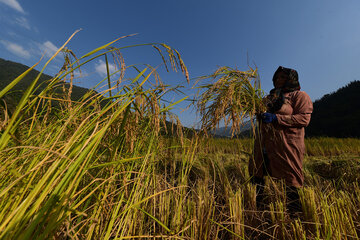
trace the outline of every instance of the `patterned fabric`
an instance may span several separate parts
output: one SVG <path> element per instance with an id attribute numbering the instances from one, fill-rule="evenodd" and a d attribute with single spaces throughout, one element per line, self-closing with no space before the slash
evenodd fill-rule
<path id="1" fill-rule="evenodd" d="M 275 88 L 271 90 L 269 95 L 267 98 L 268 102 L 267 104 L 268 112 L 273 113 L 274 113 L 280 109 L 284 103 L 284 93 L 292 92 L 298 90 L 300 90 L 300 85 L 298 79 L 298 74 L 296 70 L 279 66 L 279 67 L 275 72 L 272 80 L 274 85 L 276 80 L 276 75 L 281 72 L 285 73 L 288 77 L 283 87 L 279 88 Z"/>

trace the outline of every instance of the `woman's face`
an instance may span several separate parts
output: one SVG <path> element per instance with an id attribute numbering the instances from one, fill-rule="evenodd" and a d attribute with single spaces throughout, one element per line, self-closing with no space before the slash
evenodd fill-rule
<path id="1" fill-rule="evenodd" d="M 284 86 L 287 81 L 288 77 L 284 72 L 280 72 L 276 74 L 274 84 L 275 88 L 280 88 Z"/>

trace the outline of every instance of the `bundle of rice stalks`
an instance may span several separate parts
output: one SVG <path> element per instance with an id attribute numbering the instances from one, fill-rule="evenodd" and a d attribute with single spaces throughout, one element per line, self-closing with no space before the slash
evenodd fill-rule
<path id="1" fill-rule="evenodd" d="M 104 239 L 121 238 L 128 235 L 127 239 L 133 239 L 132 235 L 140 235 L 141 231 L 136 228 L 138 220 L 137 206 L 162 193 L 147 192 L 140 189 L 144 185 L 147 190 L 152 180 L 150 178 L 153 169 L 149 162 L 155 162 L 155 153 L 158 147 L 160 124 L 166 117 L 173 105 L 180 101 L 174 102 L 164 101 L 163 96 L 172 89 L 156 81 L 154 68 L 150 66 L 125 66 L 123 59 L 118 69 L 119 77 L 113 85 L 110 73 L 94 88 L 75 101 L 71 99 L 74 71 L 94 60 L 104 57 L 109 70 L 106 54 L 118 53 L 122 49 L 141 45 L 134 45 L 117 48 L 109 46 L 121 38 L 100 47 L 79 58 L 70 50 L 64 50 L 74 33 L 46 64 L 24 93 L 12 114 L 4 114 L 4 124 L 0 122 L 2 128 L 0 134 L 0 239 L 64 239 L 69 237 L 73 239 Z M 42 91 L 36 92 L 40 77 L 47 65 L 63 50 L 65 54 L 65 65 L 56 76 L 48 81 Z M 168 55 L 162 56 L 163 60 L 170 61 L 174 69 L 179 67 L 187 77 L 186 68 L 177 51 L 164 44 L 143 44 L 165 49 Z M 37 64 L 27 70 L 0 91 L 0 100 L 34 68 Z M 138 75 L 125 75 L 124 70 L 134 67 Z M 2 103 L 0 110 L 8 110 L 8 105 Z M 98 92 L 104 81 L 106 89 Z M 146 211 L 146 216 L 158 220 Z M 154 75 L 155 83 L 149 82 Z M 150 225 L 144 219 L 144 226 Z M 64 91 L 54 91 L 59 88 Z"/>
<path id="2" fill-rule="evenodd" d="M 253 123 L 254 117 L 258 114 L 265 112 L 266 108 L 263 102 L 263 98 L 264 94 L 260 87 L 260 80 L 257 72 L 257 68 L 253 69 L 251 68 L 247 71 L 241 71 L 226 66 L 218 68 L 212 75 L 201 77 L 198 80 L 211 79 L 212 82 L 208 84 L 199 85 L 199 93 L 204 90 L 201 94 L 198 94 L 197 105 L 197 109 L 201 116 L 202 130 L 206 133 L 210 130 L 215 130 L 219 125 L 220 121 L 224 121 L 226 127 L 231 123 L 232 136 L 233 135 L 240 132 L 240 126 L 243 125 L 245 120 L 249 120 Z"/>

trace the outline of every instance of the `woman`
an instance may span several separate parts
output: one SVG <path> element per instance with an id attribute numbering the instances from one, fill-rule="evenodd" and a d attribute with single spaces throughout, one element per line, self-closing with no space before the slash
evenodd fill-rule
<path id="1" fill-rule="evenodd" d="M 305 92 L 301 91 L 296 70 L 291 69 L 280 66 L 273 75 L 273 83 L 275 88 L 271 90 L 269 95 L 265 99 L 267 106 L 267 112 L 261 115 L 260 128 L 260 133 L 255 142 L 254 153 L 254 158 L 249 163 L 249 172 L 252 177 L 253 182 L 257 185 L 257 206 L 261 207 L 263 198 L 264 182 L 264 176 L 268 175 L 274 178 L 284 180 L 287 187 L 287 207 L 291 213 L 301 211 L 301 207 L 298 194 L 297 189 L 303 185 L 304 180 L 302 166 L 305 150 L 304 137 L 305 133 L 304 128 L 309 124 L 313 107 L 311 99 Z"/>

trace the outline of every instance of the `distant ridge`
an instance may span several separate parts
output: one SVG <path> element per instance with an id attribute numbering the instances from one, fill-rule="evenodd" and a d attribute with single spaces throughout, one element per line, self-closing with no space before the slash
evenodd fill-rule
<path id="1" fill-rule="evenodd" d="M 10 112 L 15 110 L 17 103 L 20 99 L 24 91 L 29 87 L 32 82 L 38 75 L 40 71 L 33 70 L 27 74 L 14 88 L 10 90 L 10 93 L 6 94 L 4 98 L 0 100 L 0 111 L 2 111 L 2 100 L 6 100 L 5 101 Z M 10 83 L 17 77 L 24 72 L 30 68 L 25 65 L 0 58 L 0 91 L 4 88 Z M 73 85 L 72 94 L 71 96 L 72 100 L 76 101 L 83 97 L 87 92 L 92 91 L 95 93 L 95 91 L 85 88 Z M 54 77 L 46 74 L 42 74 L 39 80 L 38 85 L 40 85 L 36 93 L 38 93 L 45 88 L 46 84 L 41 84 Z M 175 134 L 170 131 L 173 129 L 177 130 L 178 126 L 170 122 L 166 121 L 168 132 L 163 131 L 162 134 L 165 135 L 172 136 Z M 183 127 L 181 128 L 184 135 L 188 137 L 194 135 L 197 130 L 191 128 Z M 109 100 L 103 99 L 100 104 L 101 106 L 105 106 Z M 2 113 L 0 112 L 0 121 L 1 121 Z M 70 85 L 66 84 L 66 88 Z"/>
<path id="2" fill-rule="evenodd" d="M 25 65 L 0 58 L 0 90 L 1 90 L 14 80 L 17 77 L 28 69 L 30 68 Z M 17 100 L 22 96 L 21 92 L 27 89 L 35 78 L 39 75 L 39 71 L 33 70 L 27 74 L 14 88 L 10 90 L 12 92 L 11 96 Z M 85 93 L 89 91 L 89 89 L 73 85 L 72 96 L 72 100 L 77 100 L 81 98 Z M 42 74 L 40 78 L 38 83 L 40 86 L 37 92 L 39 92 L 46 87 L 40 84 L 54 77 L 44 74 Z"/>
<path id="3" fill-rule="evenodd" d="M 306 130 L 306 136 L 317 136 L 340 137 L 360 137 L 360 80 L 355 80 L 343 87 L 332 93 L 324 95 L 322 98 L 314 102 L 314 109 L 310 123 Z"/>
<path id="4" fill-rule="evenodd" d="M 229 138 L 233 137 L 237 138 L 242 137 L 249 137 L 250 135 L 250 131 L 252 127 L 251 125 L 251 121 L 249 120 L 245 122 L 244 123 L 241 127 L 240 125 L 240 132 L 233 136 L 232 135 L 231 125 L 224 127 L 217 128 L 217 129 L 210 132 L 214 137 L 221 138 Z"/>

